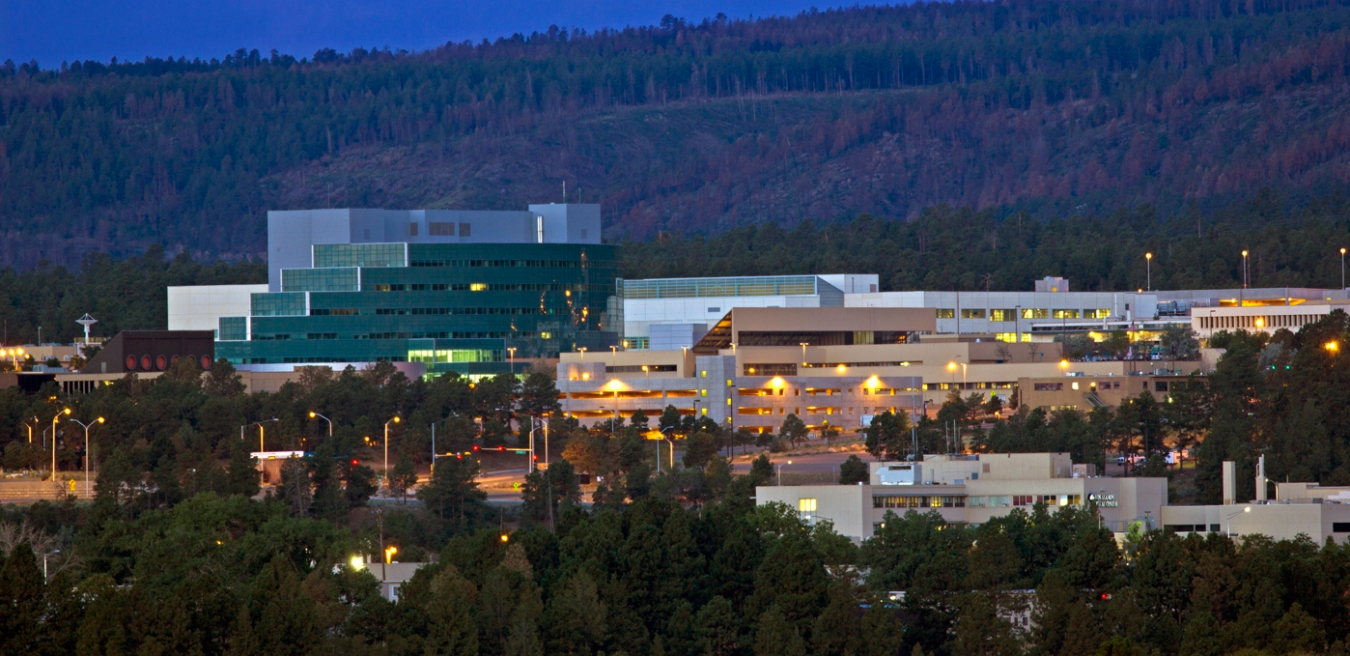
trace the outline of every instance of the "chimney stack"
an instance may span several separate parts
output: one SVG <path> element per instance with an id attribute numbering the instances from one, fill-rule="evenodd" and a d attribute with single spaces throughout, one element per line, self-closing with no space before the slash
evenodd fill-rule
<path id="1" fill-rule="evenodd" d="M 1236 503 L 1236 475 L 1235 462 L 1231 461 L 1222 461 L 1222 485 L 1223 505 L 1232 505 Z"/>
<path id="2" fill-rule="evenodd" d="M 1263 503 L 1267 501 L 1267 492 L 1266 477 L 1264 463 L 1264 455 L 1260 455 L 1258 459 L 1256 467 L 1255 494 L 1255 501 L 1258 503 Z"/>

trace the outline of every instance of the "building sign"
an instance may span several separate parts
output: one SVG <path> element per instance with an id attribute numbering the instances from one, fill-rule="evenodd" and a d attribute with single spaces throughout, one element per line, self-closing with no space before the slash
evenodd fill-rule
<path id="1" fill-rule="evenodd" d="M 1118 502 L 1114 494 L 1097 493 L 1088 495 L 1090 501 L 1094 501 L 1097 506 L 1102 508 L 1109 507 L 1114 508 L 1119 506 Z"/>

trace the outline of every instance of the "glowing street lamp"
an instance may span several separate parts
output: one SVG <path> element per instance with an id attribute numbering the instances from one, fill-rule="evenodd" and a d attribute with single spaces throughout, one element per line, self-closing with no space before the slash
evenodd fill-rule
<path id="1" fill-rule="evenodd" d="M 1146 287 L 1151 293 L 1151 260 L 1153 259 L 1153 255 L 1150 251 L 1145 254 L 1146 259 L 1147 275 L 1146 281 L 1147 281 Z"/>
<path id="2" fill-rule="evenodd" d="M 87 424 L 71 417 L 70 421 L 79 424 L 84 428 L 85 436 L 85 451 L 84 458 L 85 462 L 86 486 L 86 498 L 92 498 L 90 483 L 90 461 L 89 430 L 92 425 L 105 423 L 105 419 L 100 416 L 94 421 L 92 421 Z"/>
<path id="3" fill-rule="evenodd" d="M 1339 346 L 1338 342 L 1334 341 L 1330 341 L 1324 344 L 1324 348 L 1329 352 L 1334 354 L 1338 352 Z"/>
<path id="4" fill-rule="evenodd" d="M 325 416 L 314 411 L 310 411 L 308 416 L 312 419 L 316 418 L 321 419 L 327 422 L 328 426 L 328 436 L 331 438 L 333 434 L 333 428 L 331 420 Z"/>
<path id="5" fill-rule="evenodd" d="M 383 442 L 384 460 L 384 480 L 386 491 L 391 490 L 389 482 L 388 452 L 389 434 L 389 428 L 391 423 L 396 424 L 401 422 L 401 419 L 397 414 L 390 420 L 384 423 L 384 438 Z"/>
<path id="6" fill-rule="evenodd" d="M 68 417 L 71 413 L 71 409 L 65 408 L 53 416 L 52 425 L 52 459 L 51 480 L 56 481 L 56 474 L 57 422 L 63 415 Z"/>

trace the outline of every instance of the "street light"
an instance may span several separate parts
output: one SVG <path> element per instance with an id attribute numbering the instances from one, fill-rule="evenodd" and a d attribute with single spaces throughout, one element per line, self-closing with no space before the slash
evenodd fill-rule
<path id="1" fill-rule="evenodd" d="M 1227 535 L 1232 537 L 1231 524 L 1231 519 L 1239 515 L 1251 512 L 1251 506 L 1246 506 L 1240 511 L 1228 514 L 1226 518 L 1227 526 Z"/>
<path id="2" fill-rule="evenodd" d="M 1334 354 L 1338 352 L 1339 348 L 1338 342 L 1334 341 L 1330 341 L 1323 345 L 1327 351 Z"/>
<path id="3" fill-rule="evenodd" d="M 1243 259 L 1243 284 L 1244 290 L 1248 285 L 1248 259 L 1249 253 L 1246 249 L 1241 252 Z"/>
<path id="4" fill-rule="evenodd" d="M 1344 247 L 1340 249 L 1341 260 L 1342 278 L 1342 289 L 1346 289 L 1346 270 L 1345 257 L 1348 250 Z"/>
<path id="5" fill-rule="evenodd" d="M 778 486 L 781 486 L 781 471 L 784 465 L 784 463 L 780 463 L 777 468 L 777 482 Z M 789 460 L 785 463 L 787 465 L 791 465 L 793 461 Z"/>
<path id="6" fill-rule="evenodd" d="M 310 418 L 317 418 L 322 419 L 327 422 L 328 426 L 328 437 L 332 437 L 333 432 L 333 428 L 331 420 L 325 416 L 316 412 L 310 410 L 309 415 Z"/>
<path id="7" fill-rule="evenodd" d="M 807 364 L 806 359 L 806 348 L 809 344 L 806 342 L 800 342 L 799 344 L 802 349 L 802 362 L 804 368 Z"/>
<path id="8" fill-rule="evenodd" d="M 389 427 L 391 423 L 400 423 L 401 419 L 397 414 L 390 420 L 384 423 L 384 438 L 383 442 L 384 458 L 384 480 L 386 491 L 390 491 L 389 480 L 388 455 Z"/>
<path id="9" fill-rule="evenodd" d="M 508 350 L 510 358 L 510 373 L 514 376 L 514 354 L 518 347 L 509 347 L 505 350 Z"/>
<path id="10" fill-rule="evenodd" d="M 614 393 L 615 409 L 614 421 L 612 425 L 612 432 L 617 432 L 620 415 L 619 398 L 619 392 L 623 385 L 618 379 L 611 379 L 606 386 Z"/>
<path id="11" fill-rule="evenodd" d="M 53 436 L 52 445 L 52 459 L 51 480 L 55 482 L 57 467 L 56 457 L 57 441 L 57 422 L 62 415 L 69 416 L 72 411 L 68 408 L 64 408 L 53 417 L 52 424 L 52 432 Z"/>
<path id="12" fill-rule="evenodd" d="M 244 439 L 244 432 L 247 427 L 250 427 L 255 425 L 259 427 L 260 433 L 259 435 L 260 443 L 259 453 L 265 451 L 264 444 L 265 430 L 264 432 L 263 424 L 270 422 L 275 422 L 280 420 L 274 417 L 274 418 L 263 420 L 240 426 L 241 436 L 241 440 Z"/>
<path id="13" fill-rule="evenodd" d="M 656 439 L 656 452 L 657 474 L 661 473 L 660 448 L 660 443 L 661 439 L 666 439 L 665 435 L 667 431 L 673 430 L 676 426 L 669 426 L 658 431 L 662 438 Z M 671 448 L 672 472 L 674 467 L 673 450 L 673 442 L 671 442 Z"/>
<path id="14" fill-rule="evenodd" d="M 105 422 L 104 418 L 100 416 L 94 421 L 92 421 L 87 424 L 71 417 L 70 421 L 79 424 L 84 428 L 85 436 L 85 452 L 84 456 L 85 462 L 86 486 L 86 498 L 91 497 L 90 478 L 90 462 L 89 431 L 90 427 L 95 424 L 101 424 Z"/>
<path id="15" fill-rule="evenodd" d="M 1146 280 L 1147 282 L 1146 287 L 1151 293 L 1151 260 L 1153 259 L 1153 255 L 1151 252 L 1147 252 L 1145 256 L 1146 258 L 1147 276 Z"/>

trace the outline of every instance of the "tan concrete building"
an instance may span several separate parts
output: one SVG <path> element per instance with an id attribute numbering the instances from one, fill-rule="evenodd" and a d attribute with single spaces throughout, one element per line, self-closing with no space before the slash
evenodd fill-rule
<path id="1" fill-rule="evenodd" d="M 1017 381 L 1021 404 L 1029 407 L 1056 410 L 1072 409 L 1087 412 L 1098 407 L 1117 407 L 1123 400 L 1136 398 L 1142 393 L 1149 393 L 1158 403 L 1166 403 L 1171 394 L 1182 386 L 1190 384 L 1188 375 L 1184 373 L 1161 373 L 1148 375 L 1064 376 L 1045 378 L 1022 378 Z M 1170 370 L 1174 372 L 1198 371 L 1200 362 L 1179 362 L 1181 369 Z M 1208 381 L 1200 376 L 1195 384 L 1205 385 Z"/>
<path id="2" fill-rule="evenodd" d="M 1283 328 L 1295 333 L 1304 326 L 1319 321 L 1334 310 L 1348 311 L 1350 304 L 1347 300 L 1328 300 L 1320 302 L 1310 302 L 1295 298 L 1282 300 L 1281 304 L 1270 304 L 1248 301 L 1242 305 L 1227 305 L 1219 307 L 1196 307 L 1191 310 L 1191 327 L 1201 339 L 1208 339 L 1218 332 L 1244 330 L 1248 332 L 1264 332 L 1270 335 Z"/>
<path id="3" fill-rule="evenodd" d="M 1051 507 L 1082 506 L 1095 503 L 1104 526 L 1116 532 L 1119 540 L 1134 525 L 1151 530 L 1171 530 L 1178 533 L 1222 532 L 1232 536 L 1263 535 L 1279 540 L 1305 535 L 1319 544 L 1330 538 L 1342 544 L 1350 540 L 1350 487 L 1322 487 L 1312 483 L 1276 483 L 1276 500 L 1265 500 L 1264 484 L 1258 487 L 1258 499 L 1240 504 L 1233 500 L 1236 474 L 1233 463 L 1223 463 L 1224 504 L 1207 506 L 1168 506 L 1166 478 L 1096 476 L 1092 466 L 1072 464 L 1067 453 L 1036 453 L 1026 454 L 932 455 L 917 463 L 899 462 L 871 463 L 869 484 L 851 485 L 761 486 L 756 489 L 757 504 L 784 503 L 810 521 L 831 521 L 837 532 L 860 541 L 871 537 L 882 526 L 888 511 L 901 515 L 910 510 L 938 512 L 947 522 L 979 525 L 1020 507 L 1028 511 L 1039 502 Z"/>
<path id="4" fill-rule="evenodd" d="M 1029 512 L 1039 502 L 1053 507 L 1083 506 L 1095 500 L 1105 526 L 1123 534 L 1134 520 L 1155 524 L 1167 499 L 1166 478 L 1111 478 L 1096 476 L 1087 465 L 1073 465 L 1067 453 L 1022 454 L 929 455 L 920 463 L 870 463 L 870 484 L 855 485 L 763 486 L 756 489 L 757 504 L 777 502 L 789 505 L 810 521 L 829 520 L 840 534 L 859 540 L 870 538 L 883 525 L 887 511 L 902 515 L 911 509 L 920 512 L 935 511 L 950 523 L 981 524 L 1019 508 Z"/>

